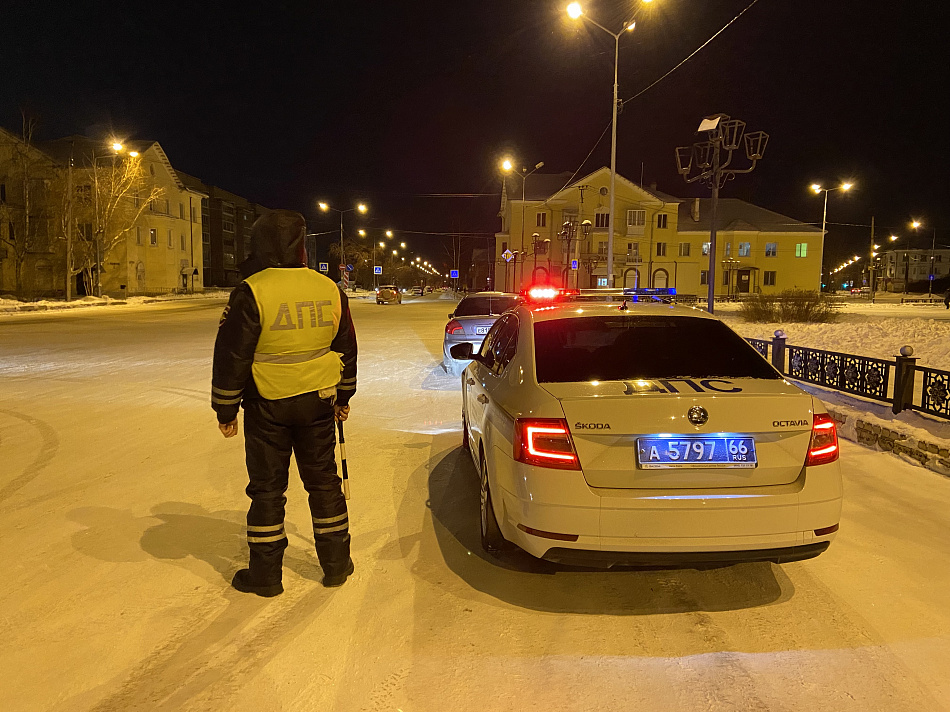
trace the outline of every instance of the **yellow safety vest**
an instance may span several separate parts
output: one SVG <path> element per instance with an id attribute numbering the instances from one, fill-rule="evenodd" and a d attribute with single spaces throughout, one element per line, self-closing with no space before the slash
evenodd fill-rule
<path id="1" fill-rule="evenodd" d="M 255 297 L 261 320 L 261 334 L 255 350 L 252 374 L 262 398 L 274 400 L 334 387 L 340 382 L 342 368 L 341 355 L 329 349 L 341 321 L 341 298 L 337 286 L 328 278 L 310 269 L 302 268 L 268 268 L 245 279 Z"/>

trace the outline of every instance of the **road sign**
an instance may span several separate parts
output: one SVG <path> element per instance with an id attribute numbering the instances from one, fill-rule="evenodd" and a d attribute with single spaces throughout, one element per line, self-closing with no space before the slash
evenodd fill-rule
<path id="1" fill-rule="evenodd" d="M 328 263 L 324 262 L 320 262 L 322 263 L 319 263 L 319 271 L 322 272 L 328 272 L 329 267 Z"/>
<path id="2" fill-rule="evenodd" d="M 346 267 L 346 271 L 348 272 L 352 272 L 354 268 L 352 264 L 347 264 Z"/>
<path id="3" fill-rule="evenodd" d="M 342 273 L 342 271 L 346 271 L 346 265 L 342 264 L 340 266 L 339 264 L 339 269 Z"/>
<path id="4" fill-rule="evenodd" d="M 374 266 L 374 274 L 377 275 L 382 275 L 383 271 L 383 270 L 382 266 Z"/>
<path id="5" fill-rule="evenodd" d="M 575 259 L 571 261 L 571 269 L 576 271 L 579 267 L 579 261 Z"/>
<path id="6" fill-rule="evenodd" d="M 513 259 L 514 255 L 510 250 L 505 250 L 502 254 L 502 256 L 506 262 L 510 262 Z"/>
<path id="7" fill-rule="evenodd" d="M 459 277 L 459 270 L 455 269 L 457 270 L 450 270 L 450 278 L 453 279 L 458 279 Z"/>

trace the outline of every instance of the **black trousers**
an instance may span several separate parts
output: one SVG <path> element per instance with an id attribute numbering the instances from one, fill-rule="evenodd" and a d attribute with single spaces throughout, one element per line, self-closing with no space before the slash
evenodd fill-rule
<path id="1" fill-rule="evenodd" d="M 284 526 L 284 516 L 290 457 L 294 454 L 302 481 L 308 494 L 317 556 L 326 575 L 339 575 L 346 569 L 350 552 L 347 509 L 335 460 L 335 425 L 332 403 L 313 392 L 278 400 L 251 400 L 245 402 L 245 446 L 249 484 L 246 491 L 252 502 L 247 516 L 247 535 L 250 552 L 250 574 L 256 581 L 270 584 L 281 580 L 283 553 L 288 544 Z"/>

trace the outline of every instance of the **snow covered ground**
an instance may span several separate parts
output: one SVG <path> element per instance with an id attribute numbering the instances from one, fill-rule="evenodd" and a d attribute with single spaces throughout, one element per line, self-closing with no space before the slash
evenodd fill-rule
<path id="1" fill-rule="evenodd" d="M 477 481 L 470 460 L 459 449 L 459 385 L 439 369 L 446 301 L 427 297 L 390 307 L 359 300 L 352 305 L 361 347 L 360 384 L 346 432 L 353 496 L 350 506 L 356 574 L 340 590 L 323 589 L 313 551 L 304 492 L 298 481 L 290 485 L 287 524 L 291 542 L 285 561 L 285 595 L 270 600 L 230 590 L 230 576 L 246 562 L 243 447 L 219 436 L 209 404 L 210 350 L 223 301 L 198 301 L 10 316 L 0 321 L 0 510 L 5 525 L 0 550 L 7 585 L 0 589 L 0 697 L 3 709 L 28 712 L 411 710 L 879 710 L 915 712 L 950 709 L 950 614 L 946 606 L 950 480 L 886 454 L 843 442 L 842 465 L 846 489 L 840 534 L 828 552 L 813 560 L 782 566 L 751 564 L 711 570 L 587 571 L 554 566 L 514 553 L 498 559 L 481 552 L 477 531 Z M 837 326 L 863 334 L 869 323 Z M 781 324 L 795 344 L 797 326 Z"/>

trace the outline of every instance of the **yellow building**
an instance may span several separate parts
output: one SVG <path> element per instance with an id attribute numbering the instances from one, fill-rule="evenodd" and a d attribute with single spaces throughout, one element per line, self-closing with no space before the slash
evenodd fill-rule
<path id="1" fill-rule="evenodd" d="M 585 288 L 607 285 L 606 263 L 609 234 L 609 169 L 603 168 L 579 180 L 569 181 L 570 175 L 532 175 L 523 180 L 517 175 L 505 180 L 501 206 L 502 230 L 496 234 L 495 288 L 514 292 L 533 282 L 548 282 L 565 286 Z M 616 181 L 614 252 L 615 286 L 675 287 L 681 295 L 705 296 L 709 255 L 710 199 L 680 199 L 636 184 L 618 175 Z M 743 293 L 771 293 L 792 287 L 819 290 L 823 236 L 818 228 L 737 199 L 720 198 L 717 225 L 716 295 L 725 297 Z"/>
<path id="2" fill-rule="evenodd" d="M 73 245 L 78 254 L 92 255 L 92 263 L 101 261 L 100 281 L 102 294 L 117 297 L 122 296 L 162 294 L 177 291 L 200 291 L 203 287 L 202 269 L 201 200 L 206 194 L 183 184 L 159 143 L 151 141 L 125 141 L 118 153 L 104 143 L 77 136 L 40 143 L 40 148 L 60 165 L 60 188 L 65 194 L 65 186 L 71 182 L 73 189 Z M 113 221 L 112 228 L 124 230 L 120 234 L 98 235 L 91 221 L 98 219 L 93 209 L 94 201 L 108 202 L 116 191 L 110 185 L 110 169 L 114 175 L 113 161 L 134 161 L 140 173 L 135 189 L 124 192 L 117 198 L 118 211 L 139 216 L 131 223 L 123 219 Z M 87 275 L 76 274 L 72 283 L 72 296 L 96 292 Z M 60 239 L 56 245 L 65 265 L 65 239 Z M 66 200 L 60 200 L 61 210 L 69 210 Z M 71 177 L 65 178 L 71 160 L 73 168 Z M 96 176 L 93 166 L 104 169 Z M 156 188 L 155 199 L 148 200 Z"/>

